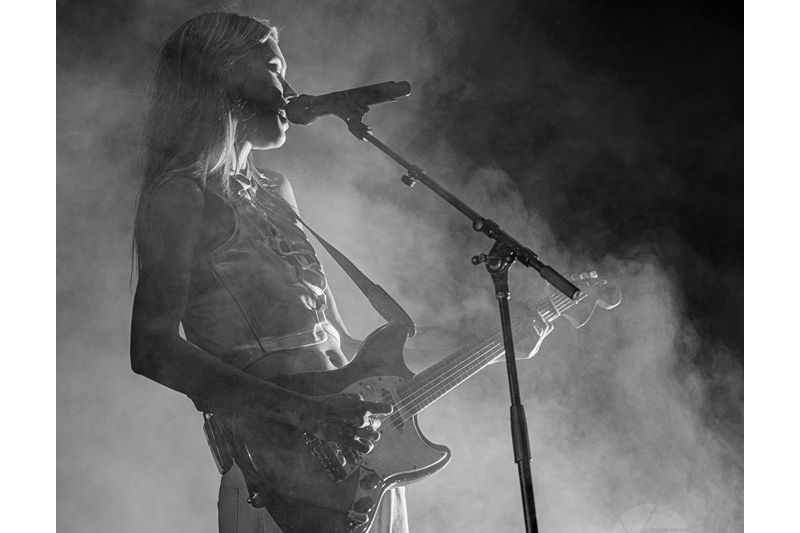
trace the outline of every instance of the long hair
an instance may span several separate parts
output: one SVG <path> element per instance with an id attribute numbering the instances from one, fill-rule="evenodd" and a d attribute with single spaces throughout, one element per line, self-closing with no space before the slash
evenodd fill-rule
<path id="1" fill-rule="evenodd" d="M 134 234 L 134 252 L 137 266 L 141 268 L 147 221 L 146 212 L 149 194 L 171 176 L 179 175 L 193 179 L 203 188 L 212 179 L 224 194 L 230 194 L 229 176 L 237 161 L 239 148 L 243 141 L 239 126 L 242 103 L 230 86 L 228 73 L 235 62 L 271 37 L 277 40 L 277 30 L 267 21 L 225 12 L 202 14 L 186 21 L 167 38 L 159 54 L 154 73 L 153 86 L 145 136 L 145 158 L 144 177 L 138 198 Z"/>

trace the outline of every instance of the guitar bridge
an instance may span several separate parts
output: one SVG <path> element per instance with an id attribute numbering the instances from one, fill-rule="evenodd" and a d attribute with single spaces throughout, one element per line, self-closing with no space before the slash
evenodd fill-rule
<path id="1" fill-rule="evenodd" d="M 336 454 L 331 445 L 324 441 L 315 437 L 309 433 L 304 433 L 305 443 L 310 451 L 333 481 L 339 483 L 346 479 L 348 474 L 344 467 L 340 463 Z"/>

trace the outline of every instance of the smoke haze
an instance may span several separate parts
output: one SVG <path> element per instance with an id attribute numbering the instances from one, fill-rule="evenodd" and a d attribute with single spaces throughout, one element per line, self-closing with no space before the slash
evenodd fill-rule
<path id="1" fill-rule="evenodd" d="M 128 356 L 132 211 L 141 171 L 142 135 L 150 71 L 158 46 L 178 24 L 199 13 L 223 8 L 269 19 L 281 28 L 281 47 L 289 63 L 288 79 L 298 92 L 315 94 L 389 80 L 411 82 L 412 96 L 374 108 L 366 118 L 377 137 L 423 168 L 477 211 L 493 219 L 564 274 L 593 268 L 619 282 L 624 303 L 612 312 L 599 310 L 580 331 L 561 320 L 536 357 L 517 366 L 531 437 L 535 494 L 541 532 L 614 532 L 629 509 L 655 504 L 676 512 L 693 532 L 741 531 L 743 514 L 741 13 L 712 15 L 702 6 L 602 8 L 589 2 L 416 2 L 348 0 L 333 2 L 108 2 L 58 1 L 58 530 L 62 533 L 216 531 L 217 473 L 201 433 L 202 420 L 187 398 L 131 373 Z M 491 280 L 469 257 L 489 250 L 490 242 L 470 229 L 468 221 L 420 184 L 410 190 L 398 181 L 402 171 L 376 150 L 350 136 L 342 122 L 328 116 L 308 128 L 291 127 L 285 148 L 256 155 L 259 164 L 290 176 L 305 220 L 398 299 L 427 333 L 409 342 L 408 365 L 417 372 L 497 323 Z M 495 364 L 419 416 L 426 437 L 453 449 L 453 461 L 442 473 L 407 489 L 411 531 L 522 531 L 521 505 L 508 425 L 508 389 L 504 366 Z M 362 338 L 381 323 L 346 276 L 320 252 L 340 309 L 353 335 Z M 545 285 L 535 273 L 517 265 L 511 270 L 512 310 L 518 314 L 545 295 Z"/>

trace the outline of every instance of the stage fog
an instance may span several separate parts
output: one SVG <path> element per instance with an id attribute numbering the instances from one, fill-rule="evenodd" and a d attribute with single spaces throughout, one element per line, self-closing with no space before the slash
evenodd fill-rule
<path id="1" fill-rule="evenodd" d="M 106 2 L 67 1 L 58 3 L 58 530 L 63 533 L 215 532 L 218 474 L 201 432 L 202 418 L 187 398 L 131 372 L 128 351 L 133 286 L 131 239 L 135 201 L 142 168 L 142 138 L 152 64 L 160 43 L 181 21 L 201 12 L 224 9 L 271 19 L 281 30 L 280 42 L 289 64 L 288 78 L 298 92 L 316 94 L 390 80 L 411 82 L 410 97 L 373 108 L 365 119 L 378 137 L 419 165 L 482 214 L 493 219 L 564 274 L 594 269 L 620 285 L 623 303 L 611 311 L 600 310 L 578 331 L 561 319 L 536 358 L 519 363 L 519 377 L 530 430 L 535 491 L 540 531 L 602 533 L 671 526 L 675 531 L 724 532 L 742 530 L 742 176 L 741 13 L 724 17 L 692 4 L 608 9 L 582 2 L 557 3 L 453 1 L 221 2 Z M 496 303 L 487 271 L 470 263 L 472 255 L 488 252 L 490 241 L 470 229 L 469 221 L 421 185 L 409 189 L 399 181 L 403 171 L 369 145 L 353 138 L 340 120 L 329 116 L 308 127 L 291 126 L 284 149 L 257 154 L 258 164 L 289 176 L 307 222 L 400 300 L 423 331 L 408 343 L 407 363 L 418 372 L 497 324 Z M 451 447 L 454 459 L 442 473 L 406 489 L 412 532 L 522 531 L 521 504 L 508 424 L 508 390 L 504 365 L 493 365 L 424 412 L 419 422 L 428 439 Z M 319 252 L 346 323 L 360 339 L 382 323 L 349 279 L 325 253 Z M 522 315 L 548 292 L 536 272 L 517 264 L 511 269 L 512 313 Z"/>

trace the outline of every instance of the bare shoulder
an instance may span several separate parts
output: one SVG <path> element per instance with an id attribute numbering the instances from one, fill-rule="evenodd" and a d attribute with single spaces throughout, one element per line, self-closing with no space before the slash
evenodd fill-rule
<path id="1" fill-rule="evenodd" d="M 142 200 L 139 225 L 137 240 L 137 252 L 140 256 L 143 270 L 147 270 L 176 255 L 183 254 L 190 258 L 199 233 L 204 210 L 204 196 L 201 186 L 191 179 L 182 177 L 172 177 L 155 186 Z"/>
<path id="2" fill-rule="evenodd" d="M 275 187 L 282 198 L 297 212 L 298 208 L 296 200 L 290 180 L 282 174 L 269 169 L 258 168 L 258 171 Z"/>

